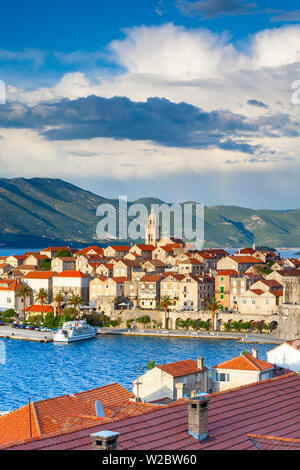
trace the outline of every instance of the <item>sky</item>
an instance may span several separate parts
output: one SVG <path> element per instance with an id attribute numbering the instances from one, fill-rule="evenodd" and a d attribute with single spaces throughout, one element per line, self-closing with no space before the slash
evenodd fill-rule
<path id="1" fill-rule="evenodd" d="M 18 0 L 1 5 L 0 51 L 0 78 L 6 85 L 6 102 L 0 105 L 0 165 L 2 177 L 47 177 L 60 178 L 103 196 L 116 198 L 126 194 L 129 200 L 150 196 L 170 202 L 197 201 L 209 206 L 234 205 L 258 209 L 292 209 L 300 207 L 299 160 L 300 136 L 300 13 L 295 1 L 241 0 L 133 0 L 42 2 Z"/>

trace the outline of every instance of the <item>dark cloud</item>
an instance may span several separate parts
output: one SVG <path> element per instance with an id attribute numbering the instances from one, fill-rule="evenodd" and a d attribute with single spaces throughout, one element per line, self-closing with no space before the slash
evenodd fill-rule
<path id="1" fill-rule="evenodd" d="M 172 147 L 202 149 L 215 147 L 226 150 L 236 151 L 252 154 L 256 153 L 260 147 L 248 143 L 248 137 L 266 135 L 277 137 L 283 135 L 298 136 L 300 127 L 286 115 L 264 116 L 251 120 L 244 116 L 227 111 L 216 111 L 208 112 L 184 102 L 174 103 L 166 99 L 156 98 L 150 98 L 145 102 L 134 102 L 127 98 L 123 97 L 106 98 L 94 96 L 74 100 L 64 99 L 55 103 L 41 103 L 33 107 L 12 103 L 8 103 L 0 107 L 0 128 L 24 128 L 35 129 L 49 140 L 72 140 L 79 139 L 84 140 L 101 137 L 106 138 L 150 141 L 166 147 Z"/>
<path id="2" fill-rule="evenodd" d="M 270 20 L 272 22 L 300 22 L 300 10 L 292 10 L 294 11 L 281 12 L 281 13 L 277 15 L 272 17 Z"/>
<path id="3" fill-rule="evenodd" d="M 177 0 L 176 5 L 184 15 L 191 16 L 200 16 L 206 19 L 214 18 L 221 15 L 236 15 L 249 14 L 253 13 L 253 9 L 257 7 L 257 4 L 245 2 L 245 0 L 200 0 L 196 1 L 182 0 Z"/>
<path id="4" fill-rule="evenodd" d="M 268 106 L 266 104 L 260 101 L 253 99 L 249 100 L 246 102 L 250 105 L 262 108 L 266 108 L 267 110 Z"/>

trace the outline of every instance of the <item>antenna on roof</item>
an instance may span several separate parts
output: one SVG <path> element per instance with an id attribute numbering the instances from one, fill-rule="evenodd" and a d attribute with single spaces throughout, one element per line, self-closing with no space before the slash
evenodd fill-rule
<path id="1" fill-rule="evenodd" d="M 96 416 L 99 417 L 103 418 L 105 417 L 103 408 L 99 400 L 96 400 L 95 404 Z"/>
<path id="2" fill-rule="evenodd" d="M 30 437 L 32 437 L 32 433 L 31 418 L 31 401 L 30 397 L 28 397 L 29 411 L 29 423 Z"/>

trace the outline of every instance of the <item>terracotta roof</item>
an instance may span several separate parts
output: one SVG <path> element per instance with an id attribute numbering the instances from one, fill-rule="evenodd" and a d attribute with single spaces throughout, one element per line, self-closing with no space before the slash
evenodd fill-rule
<path id="1" fill-rule="evenodd" d="M 244 248 L 240 250 L 235 253 L 236 254 L 247 254 L 252 255 L 257 251 L 252 248 Z"/>
<path id="2" fill-rule="evenodd" d="M 21 285 L 18 281 L 14 280 L 0 280 L 0 290 L 2 290 L 15 291 L 19 289 Z"/>
<path id="3" fill-rule="evenodd" d="M 239 275 L 238 271 L 234 270 L 222 270 L 217 272 L 216 276 L 239 276 Z"/>
<path id="4" fill-rule="evenodd" d="M 137 245 L 136 245 L 140 250 L 145 251 L 151 251 L 155 250 L 155 246 L 154 245 L 146 244 L 139 244 Z"/>
<path id="5" fill-rule="evenodd" d="M 194 374 L 198 372 L 199 371 L 197 362 L 191 359 L 187 359 L 189 360 L 185 360 L 177 362 L 161 365 L 156 366 L 156 367 L 170 375 L 174 377 L 179 377 L 190 374 Z"/>
<path id="6" fill-rule="evenodd" d="M 139 282 L 156 282 L 160 280 L 161 279 L 161 275 L 147 274 L 145 274 L 140 280 Z"/>
<path id="7" fill-rule="evenodd" d="M 33 305 L 26 308 L 26 311 L 30 313 L 40 313 L 42 312 L 42 308 L 41 305 Z M 50 305 L 43 305 L 43 312 L 45 313 L 54 312 L 54 307 Z"/>
<path id="8" fill-rule="evenodd" d="M 130 247 L 126 245 L 124 246 L 123 246 L 115 245 L 117 246 L 111 245 L 106 248 L 113 248 L 114 250 L 119 252 L 124 251 L 129 251 L 130 249 Z"/>
<path id="9" fill-rule="evenodd" d="M 76 252 L 76 255 L 85 254 L 86 254 L 90 253 L 88 252 L 93 250 L 94 251 L 99 255 L 103 255 L 104 250 L 103 249 L 103 248 L 96 246 L 91 246 L 89 247 L 88 247 Z"/>
<path id="10" fill-rule="evenodd" d="M 54 271 L 34 271 L 27 273 L 24 277 L 24 279 L 49 279 L 57 273 Z"/>
<path id="11" fill-rule="evenodd" d="M 64 271 L 55 275 L 55 277 L 76 278 L 87 278 L 89 277 L 85 274 L 79 271 L 73 271 L 69 270 L 71 271 Z"/>
<path id="12" fill-rule="evenodd" d="M 292 277 L 296 277 L 300 276 L 300 270 L 298 269 L 285 269 L 287 270 L 283 270 L 275 271 L 282 276 L 287 277 L 291 276 Z"/>
<path id="13" fill-rule="evenodd" d="M 260 359 L 256 358 L 251 354 L 243 354 L 242 355 L 229 360 L 219 364 L 213 367 L 215 369 L 223 369 L 240 370 L 259 371 L 268 370 L 274 368 L 274 365 Z"/>
<path id="14" fill-rule="evenodd" d="M 80 431 L 68 432 L 58 432 L 43 438 L 37 438 L 9 447 L 14 450 L 91 450 L 91 434 L 99 431 L 110 430 L 119 433 L 118 450 L 186 450 L 194 451 L 201 450 L 258 450 L 247 434 L 257 434 L 267 436 L 283 437 L 296 440 L 300 439 L 299 402 L 300 398 L 300 377 L 294 372 L 289 374 L 211 395 L 208 411 L 208 437 L 202 441 L 195 440 L 188 432 L 188 421 L 187 400 L 180 400 L 169 405 L 161 406 L 157 409 L 138 416 L 114 420 L 103 424 L 88 426 Z"/>
<path id="15" fill-rule="evenodd" d="M 282 284 L 277 281 L 273 279 L 261 279 L 260 281 L 267 285 L 267 286 L 272 287 L 277 287 L 281 288 L 283 287 Z"/>
<path id="16" fill-rule="evenodd" d="M 112 277 L 111 279 L 117 283 L 123 283 L 127 281 L 128 281 L 130 280 L 126 277 Z"/>
<path id="17" fill-rule="evenodd" d="M 296 439 L 280 437 L 270 436 L 255 434 L 247 434 L 248 437 L 254 444 L 259 450 L 300 450 L 300 439 Z"/>
<path id="18" fill-rule="evenodd" d="M 255 294 L 260 296 L 261 295 L 265 293 L 263 290 L 259 289 L 251 289 L 248 291 L 255 293 Z"/>
<path id="19" fill-rule="evenodd" d="M 93 426 L 97 421 L 103 422 L 108 420 L 96 417 L 95 406 L 96 400 L 99 400 L 104 410 L 105 418 L 109 418 L 113 415 L 118 416 L 136 416 L 150 407 L 142 404 L 138 407 L 134 407 L 135 403 L 130 406 L 127 402 L 134 395 L 117 383 L 113 383 L 105 386 L 79 393 L 52 398 L 32 403 L 30 408 L 31 414 L 32 436 L 37 437 L 54 432 L 62 432 L 81 429 L 81 427 L 86 425 Z M 21 408 L 0 417 L 0 446 L 12 442 L 30 438 L 29 415 L 29 406 L 26 405 Z M 128 405 L 123 407 L 124 403 Z"/>
<path id="20" fill-rule="evenodd" d="M 250 256 L 231 256 L 230 258 L 239 263 L 240 264 L 263 264 L 263 262 L 257 258 L 254 257 L 249 255 Z"/>
<path id="21" fill-rule="evenodd" d="M 11 265 L 7 263 L 2 263 L 4 264 L 0 264 L 0 269 L 2 269 L 8 266 L 12 266 Z"/>
<path id="22" fill-rule="evenodd" d="M 152 259 L 154 260 L 148 260 L 143 263 L 143 266 L 148 263 L 149 263 L 156 267 L 165 267 L 166 265 L 165 263 L 160 260 L 156 259 Z"/>
<path id="23" fill-rule="evenodd" d="M 183 280 L 186 276 L 184 274 L 180 274 L 174 273 L 166 272 L 162 274 L 162 275 L 164 279 L 164 282 L 168 277 L 172 277 L 174 278 L 178 281 L 179 281 Z"/>
<path id="24" fill-rule="evenodd" d="M 38 260 L 48 259 L 47 258 L 47 256 L 46 255 L 42 255 L 39 253 L 31 253 L 27 255 L 26 254 L 26 258 L 28 258 L 32 256 Z"/>

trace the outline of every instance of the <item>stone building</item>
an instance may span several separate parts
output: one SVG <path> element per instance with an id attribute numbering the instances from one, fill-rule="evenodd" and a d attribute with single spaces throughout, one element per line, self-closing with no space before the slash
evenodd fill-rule
<path id="1" fill-rule="evenodd" d="M 90 278 L 85 274 L 81 272 L 77 271 L 64 271 L 61 273 L 59 273 L 53 276 L 53 298 L 58 293 L 62 292 L 66 297 L 74 295 L 78 295 L 82 298 L 84 303 L 88 304 L 89 300 L 89 286 Z"/>
<path id="2" fill-rule="evenodd" d="M 275 271 L 269 274 L 265 279 L 269 280 L 273 279 L 276 280 L 283 285 L 283 304 L 300 305 L 300 269 L 284 269 L 286 270 Z"/>
<path id="3" fill-rule="evenodd" d="M 213 367 L 213 373 L 212 386 L 213 392 L 218 392 L 260 381 L 270 379 L 274 377 L 275 369 L 274 365 L 262 360 L 257 357 L 257 351 L 253 349 L 252 353 L 244 354 L 219 364 Z"/>
<path id="4" fill-rule="evenodd" d="M 133 381 L 133 392 L 136 397 L 143 400 L 144 402 L 157 401 L 168 398 L 170 400 L 177 400 L 183 398 L 187 398 L 202 392 L 206 393 L 208 390 L 208 370 L 204 365 L 203 358 L 198 358 L 198 362 L 191 359 L 162 365 L 158 365 Z"/>

